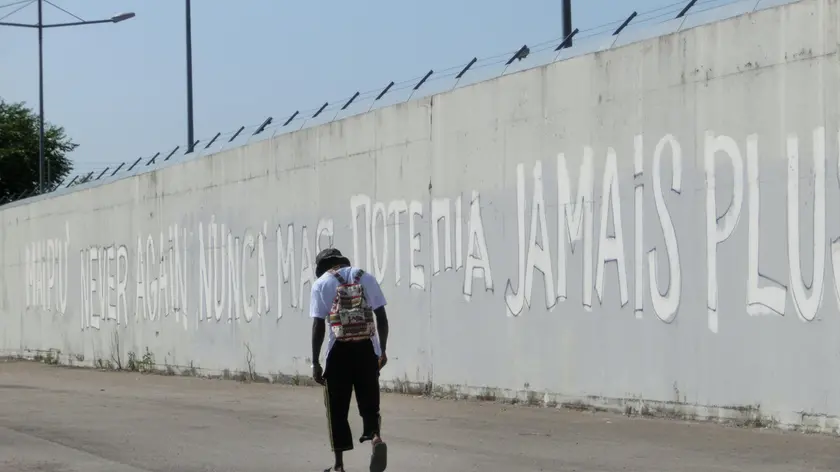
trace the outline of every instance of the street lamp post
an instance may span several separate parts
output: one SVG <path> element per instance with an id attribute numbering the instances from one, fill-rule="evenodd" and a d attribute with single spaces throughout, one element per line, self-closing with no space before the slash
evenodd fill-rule
<path id="1" fill-rule="evenodd" d="M 572 32 L 572 0 L 563 0 L 563 37 L 568 38 L 567 47 L 572 47 L 572 40 L 570 36 Z"/>
<path id="2" fill-rule="evenodd" d="M 44 193 L 44 168 L 45 164 L 44 145 L 44 102 L 43 93 L 44 89 L 43 72 L 43 29 L 48 28 L 69 27 L 105 23 L 118 23 L 132 18 L 136 15 L 133 13 L 123 13 L 107 19 L 88 21 L 81 21 L 65 23 L 47 24 L 43 24 L 43 19 L 42 15 L 43 7 L 43 0 L 37 0 L 38 4 L 38 20 L 37 24 L 30 24 L 7 22 L 0 22 L 0 26 L 34 28 L 38 30 L 39 64 L 39 116 L 40 120 L 39 131 L 39 193 Z M 49 164 L 47 161 L 47 176 L 49 179 Z"/>
<path id="3" fill-rule="evenodd" d="M 185 0 L 186 14 L 186 56 L 187 78 L 187 123 L 188 129 L 187 152 L 188 154 L 193 152 L 195 144 L 194 133 L 193 100 L 192 60 L 191 24 L 191 0 Z"/>
<path id="4" fill-rule="evenodd" d="M 44 165 L 45 161 L 44 142 L 44 131 L 45 127 L 44 120 L 44 104 L 43 93 L 44 89 L 43 70 L 43 20 L 42 16 L 43 4 L 42 0 L 38 0 L 38 46 L 39 50 L 38 54 L 39 66 L 39 184 L 38 193 L 41 194 L 44 192 Z M 49 175 L 49 169 L 46 174 Z"/>

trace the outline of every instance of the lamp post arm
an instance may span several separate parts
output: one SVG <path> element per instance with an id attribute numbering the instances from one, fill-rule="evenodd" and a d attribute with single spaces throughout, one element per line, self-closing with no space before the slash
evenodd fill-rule
<path id="1" fill-rule="evenodd" d="M 0 26 L 16 27 L 31 28 L 37 29 L 39 25 L 33 24 L 14 23 L 10 22 L 0 22 Z"/>
<path id="2" fill-rule="evenodd" d="M 102 20 L 84 21 L 64 23 L 48 24 L 43 25 L 43 28 L 54 28 L 75 26 L 79 26 L 96 24 L 109 23 L 114 23 L 113 19 L 104 19 Z"/>
<path id="3" fill-rule="evenodd" d="M 78 26 L 109 23 L 118 23 L 135 17 L 134 13 L 125 13 L 111 18 L 98 20 L 70 22 L 64 23 L 44 24 L 40 26 L 43 28 L 54 28 Z M 39 29 L 39 24 L 30 24 L 11 22 L 0 22 L 0 26 L 15 27 Z"/>
<path id="4" fill-rule="evenodd" d="M 42 28 L 54 28 L 79 26 L 108 23 L 115 23 L 114 19 L 104 19 L 100 20 L 84 21 L 66 23 L 44 24 Z M 38 24 L 30 24 L 7 22 L 0 22 L 0 26 L 29 28 L 38 29 Z"/>

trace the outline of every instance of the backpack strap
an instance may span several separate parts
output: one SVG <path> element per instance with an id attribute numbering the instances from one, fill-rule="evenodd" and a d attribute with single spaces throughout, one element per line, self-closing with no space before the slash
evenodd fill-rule
<path id="1" fill-rule="evenodd" d="M 328 272 L 332 275 L 338 280 L 339 284 L 344 285 L 347 283 L 343 277 L 339 274 L 337 270 L 333 269 Z"/>
<path id="2" fill-rule="evenodd" d="M 361 279 L 365 272 L 362 269 L 358 269 L 358 271 L 356 275 L 354 277 L 354 282 L 355 284 L 359 284 Z"/>

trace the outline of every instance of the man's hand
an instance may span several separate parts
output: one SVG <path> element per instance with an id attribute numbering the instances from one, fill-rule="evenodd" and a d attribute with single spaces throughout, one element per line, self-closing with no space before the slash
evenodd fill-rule
<path id="1" fill-rule="evenodd" d="M 315 382 L 321 385 L 325 385 L 325 381 L 323 377 L 323 367 L 317 362 L 312 365 L 313 371 L 313 378 Z"/>
<path id="2" fill-rule="evenodd" d="M 388 360 L 386 354 L 383 352 L 381 356 L 379 358 L 379 370 L 380 370 L 386 365 Z"/>

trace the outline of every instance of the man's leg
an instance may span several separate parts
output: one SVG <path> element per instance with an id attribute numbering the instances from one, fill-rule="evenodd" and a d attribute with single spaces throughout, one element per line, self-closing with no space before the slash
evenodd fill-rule
<path id="1" fill-rule="evenodd" d="M 356 357 L 357 361 L 355 365 L 353 381 L 359 412 L 363 420 L 363 433 L 359 442 L 370 440 L 372 444 L 372 452 L 370 468 L 372 472 L 383 472 L 387 465 L 387 447 L 381 438 L 380 391 L 378 358 L 373 350 L 373 345 L 372 344 L 362 344 Z"/>
<path id="2" fill-rule="evenodd" d="M 356 396 L 359 413 L 363 420 L 363 432 L 359 442 L 371 440 L 376 436 L 380 435 L 381 420 L 380 411 L 380 393 L 378 359 L 371 345 L 369 349 L 365 344 L 360 344 L 355 357 L 353 384 Z"/>
<path id="3" fill-rule="evenodd" d="M 351 373 L 343 361 L 343 356 L 331 356 L 327 363 L 327 369 L 324 388 L 331 447 L 335 455 L 335 469 L 343 467 L 342 452 L 354 449 L 352 434 L 348 419 L 351 396 L 353 387 Z"/>

